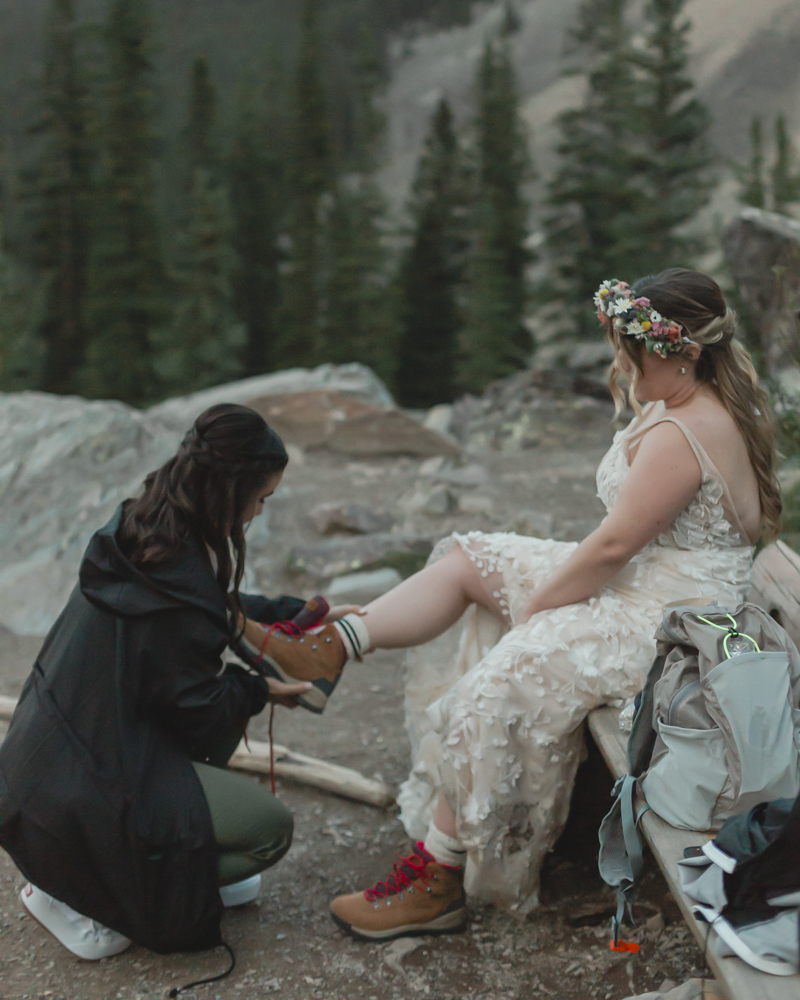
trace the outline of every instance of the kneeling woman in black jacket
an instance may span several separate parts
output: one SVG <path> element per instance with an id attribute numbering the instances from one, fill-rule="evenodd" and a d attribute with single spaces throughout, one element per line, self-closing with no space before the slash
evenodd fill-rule
<path id="1" fill-rule="evenodd" d="M 78 585 L 48 636 L 24 688 L 0 754 L 0 842 L 30 882 L 21 895 L 28 910 L 74 954 L 92 960 L 121 952 L 132 940 L 157 952 L 209 949 L 219 944 L 222 903 L 244 902 L 256 894 L 261 871 L 277 862 L 291 846 L 292 814 L 261 785 L 224 769 L 248 722 L 270 700 L 290 701 L 311 686 L 267 681 L 220 659 L 242 614 L 266 624 L 291 618 L 304 606 L 302 600 L 284 597 L 274 601 L 238 593 L 245 557 L 244 529 L 276 487 L 289 460 L 281 441 L 254 410 L 226 404 L 206 410 L 186 436 L 176 456 L 146 479 L 142 496 L 122 504 L 110 522 L 93 536 L 81 565 Z"/>

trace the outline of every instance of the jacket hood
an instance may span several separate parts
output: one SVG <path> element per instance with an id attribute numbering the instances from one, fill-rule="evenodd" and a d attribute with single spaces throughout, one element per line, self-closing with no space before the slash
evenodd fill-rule
<path id="1" fill-rule="evenodd" d="M 119 548 L 116 535 L 121 523 L 123 509 L 121 505 L 108 523 L 91 537 L 80 568 L 79 583 L 82 594 L 96 606 L 115 615 L 130 618 L 190 606 L 200 608 L 215 617 L 226 630 L 228 623 L 225 601 L 202 543 L 198 541 L 188 542 L 177 561 L 167 565 L 154 567 L 145 572 L 133 565 Z"/>

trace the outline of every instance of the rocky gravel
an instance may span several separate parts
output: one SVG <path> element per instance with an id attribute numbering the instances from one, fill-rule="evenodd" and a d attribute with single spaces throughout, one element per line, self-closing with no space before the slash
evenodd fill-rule
<path id="1" fill-rule="evenodd" d="M 226 913 L 222 931 L 238 957 L 232 976 L 182 995 L 201 1000 L 407 1000 L 418 997 L 439 1000 L 619 1000 L 702 974 L 702 959 L 653 861 L 642 880 L 638 956 L 618 956 L 607 948 L 612 898 L 596 873 L 597 826 L 608 805 L 612 779 L 592 746 L 582 766 L 568 828 L 544 868 L 541 907 L 526 921 L 485 906 L 472 906 L 467 933 L 379 946 L 343 937 L 327 915 L 331 896 L 371 884 L 386 875 L 397 853 L 411 847 L 393 809 L 384 811 L 280 780 L 277 793 L 295 813 L 295 840 L 288 857 L 266 875 L 257 902 Z M 292 553 L 371 537 L 357 534 L 323 536 L 308 515 L 318 504 L 357 505 L 396 527 L 386 532 L 434 541 L 452 531 L 514 529 L 577 540 L 598 524 L 604 510 L 595 495 L 594 471 L 611 438 L 610 406 L 596 400 L 566 395 L 553 398 L 537 417 L 537 442 L 512 448 L 470 446 L 464 456 L 436 466 L 416 459 L 378 458 L 358 462 L 334 453 L 293 451 L 293 460 L 265 518 L 251 530 L 250 586 L 269 593 L 286 592 L 308 596 L 325 591 L 330 577 L 300 568 Z M 137 947 L 114 959 L 90 965 L 73 958 L 22 911 L 17 895 L 25 881 L 6 855 L 0 852 L 0 999 L 88 1000 L 161 998 L 176 986 L 226 969 L 225 952 L 159 956 Z M 379 776 L 395 789 L 408 772 L 409 756 L 403 725 L 403 659 L 400 653 L 380 652 L 361 664 L 351 664 L 323 717 L 277 709 L 274 737 L 286 746 Z M 17 695 L 40 640 L 0 631 L 0 694 Z M 376 559 L 406 575 L 424 559 L 425 549 L 403 552 L 401 546 Z M 409 502 L 409 498 L 442 485 L 451 492 L 452 501 L 442 513 Z M 267 739 L 265 716 L 250 725 L 253 738 Z"/>

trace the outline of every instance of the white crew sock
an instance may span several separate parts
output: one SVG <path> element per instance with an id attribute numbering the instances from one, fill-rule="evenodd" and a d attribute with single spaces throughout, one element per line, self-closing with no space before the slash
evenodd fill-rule
<path id="1" fill-rule="evenodd" d="M 343 641 L 349 659 L 361 660 L 371 647 L 371 639 L 363 617 L 352 613 L 347 615 L 339 621 L 335 622 L 334 625 Z"/>
<path id="2" fill-rule="evenodd" d="M 424 847 L 433 857 L 438 864 L 449 867 L 463 867 L 466 857 L 466 850 L 460 841 L 440 831 L 431 820 L 424 842 Z"/>

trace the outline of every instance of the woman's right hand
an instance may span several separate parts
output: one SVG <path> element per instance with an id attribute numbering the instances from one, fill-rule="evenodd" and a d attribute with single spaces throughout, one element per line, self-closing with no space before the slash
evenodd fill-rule
<path id="1" fill-rule="evenodd" d="M 265 678 L 268 685 L 270 694 L 268 699 L 270 703 L 279 704 L 291 709 L 296 708 L 298 704 L 297 697 L 307 692 L 312 688 L 312 684 L 308 682 L 286 683 L 270 677 Z"/>

